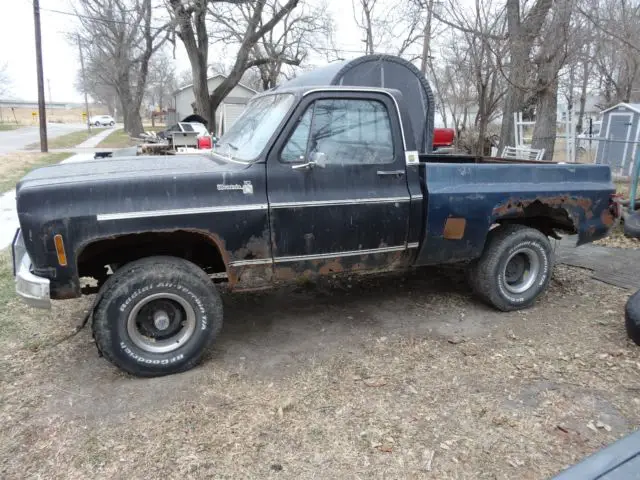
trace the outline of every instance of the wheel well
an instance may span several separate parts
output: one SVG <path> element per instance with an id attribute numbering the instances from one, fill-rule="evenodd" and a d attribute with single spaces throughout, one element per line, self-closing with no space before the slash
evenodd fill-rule
<path id="1" fill-rule="evenodd" d="M 205 234 L 187 231 L 173 231 L 171 232 L 158 232 L 134 234 L 128 234 L 96 241 L 86 246 L 80 253 L 77 259 L 78 272 L 80 277 L 91 277 L 99 279 L 106 275 L 105 265 L 122 265 L 141 258 L 159 255 L 173 256 L 188 260 L 199 266 L 208 274 L 226 272 L 224 259 L 217 245 L 213 239 Z"/>
<path id="2" fill-rule="evenodd" d="M 547 236 L 558 239 L 561 238 L 557 235 L 556 230 L 571 234 L 577 234 L 577 226 L 565 208 L 559 207 L 552 207 L 541 202 L 535 201 L 523 209 L 521 216 L 515 217 L 497 219 L 495 222 L 501 225 L 514 224 L 518 224 L 527 226 L 537 229 Z"/>

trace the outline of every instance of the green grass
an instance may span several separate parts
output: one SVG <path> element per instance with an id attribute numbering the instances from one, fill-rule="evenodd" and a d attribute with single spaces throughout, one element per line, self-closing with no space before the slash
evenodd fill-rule
<path id="1" fill-rule="evenodd" d="M 15 298 L 15 288 L 11 255 L 11 248 L 0 250 L 0 320 L 0 338 L 5 338 L 15 332 L 16 326 L 11 314 L 10 301 Z"/>
<path id="2" fill-rule="evenodd" d="M 18 124 L 12 123 L 0 123 L 0 131 L 9 131 L 17 129 L 23 126 Z"/>
<path id="3" fill-rule="evenodd" d="M 78 131 L 52 138 L 48 140 L 48 149 L 56 149 L 73 148 L 97 134 L 106 129 L 104 128 L 98 128 L 92 127 L 91 134 L 85 130 Z M 40 141 L 27 146 L 26 149 L 31 150 L 40 149 Z"/>
<path id="4" fill-rule="evenodd" d="M 0 176 L 0 192 L 4 192 L 13 189 L 18 181 L 31 170 L 44 166 L 60 162 L 73 155 L 72 153 L 63 152 L 42 154 L 29 152 L 18 152 L 8 155 L 0 156 L 0 171 L 3 173 Z"/>
<path id="5" fill-rule="evenodd" d="M 118 129 L 112 133 L 104 139 L 98 144 L 98 147 L 115 148 L 121 148 L 133 146 L 137 145 L 138 142 L 130 138 L 128 134 L 122 129 Z"/>

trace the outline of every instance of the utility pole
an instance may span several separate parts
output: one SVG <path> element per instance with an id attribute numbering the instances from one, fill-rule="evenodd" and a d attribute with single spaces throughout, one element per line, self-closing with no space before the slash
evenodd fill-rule
<path id="1" fill-rule="evenodd" d="M 39 0 L 33 0 L 34 21 L 37 70 L 38 93 L 40 136 L 40 140 L 41 152 L 48 152 L 45 102 L 44 89 L 43 63 L 42 58 L 41 33 Z"/>
<path id="2" fill-rule="evenodd" d="M 87 126 L 88 132 L 91 133 L 90 118 L 90 114 L 88 104 L 88 100 L 86 82 L 85 70 L 84 65 L 83 52 L 81 46 L 81 42 L 79 34 L 77 36 L 78 45 L 80 56 L 81 67 L 83 86 L 84 95 L 85 103 Z"/>

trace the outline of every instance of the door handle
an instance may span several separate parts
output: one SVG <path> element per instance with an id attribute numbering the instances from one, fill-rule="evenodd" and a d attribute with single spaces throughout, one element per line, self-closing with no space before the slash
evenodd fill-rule
<path id="1" fill-rule="evenodd" d="M 315 165 L 316 167 L 316 162 L 312 160 L 309 160 L 311 161 L 301 164 L 293 164 L 291 168 L 295 170 L 300 169 L 309 169 L 314 167 Z"/>
<path id="2" fill-rule="evenodd" d="M 404 170 L 382 171 L 380 170 L 376 172 L 378 176 L 402 176 L 406 173 L 405 172 Z"/>

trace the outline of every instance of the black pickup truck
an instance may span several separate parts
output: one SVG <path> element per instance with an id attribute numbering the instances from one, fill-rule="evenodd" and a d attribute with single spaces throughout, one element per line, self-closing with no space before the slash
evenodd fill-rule
<path id="1" fill-rule="evenodd" d="M 605 237 L 617 217 L 611 197 L 615 191 L 608 166 L 509 161 L 503 159 L 430 154 L 433 109 L 426 82 L 412 65 L 385 56 L 367 70 L 370 81 L 374 67 L 386 71 L 385 88 L 332 82 L 321 86 L 317 76 L 305 83 L 304 78 L 254 97 L 212 154 L 120 157 L 40 168 L 26 175 L 17 185 L 17 205 L 20 224 L 13 246 L 17 293 L 32 306 L 49 308 L 51 299 L 66 299 L 97 292 L 91 313 L 94 336 L 101 354 L 125 371 L 146 377 L 186 370 L 197 364 L 207 346 L 212 343 L 222 325 L 222 304 L 214 281 L 225 280 L 230 290 L 257 289 L 318 275 L 371 273 L 453 262 L 469 262 L 469 284 L 480 299 L 503 311 L 528 307 L 548 287 L 554 262 L 550 240 L 559 231 L 577 234 L 579 244 Z M 411 99 L 389 80 L 394 67 L 403 68 L 416 78 L 419 90 Z M 93 277 L 98 286 L 84 288 L 81 278 Z"/>

